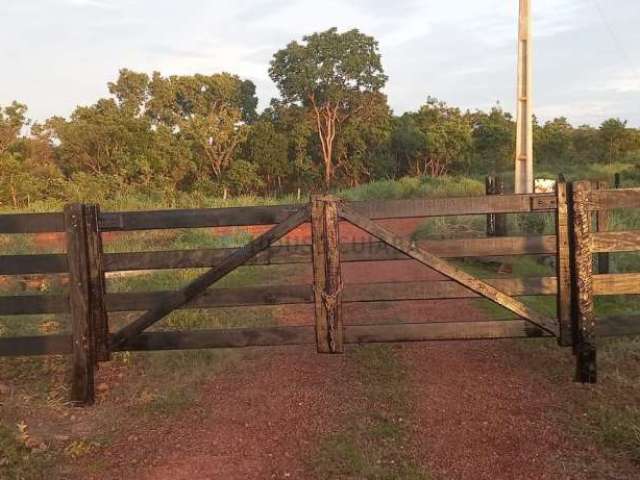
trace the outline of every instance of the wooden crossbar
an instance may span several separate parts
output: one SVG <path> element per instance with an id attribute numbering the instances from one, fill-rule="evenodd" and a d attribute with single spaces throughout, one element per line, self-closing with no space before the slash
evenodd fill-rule
<path id="1" fill-rule="evenodd" d="M 531 309 L 518 300 L 502 292 L 485 282 L 455 267 L 446 261 L 433 255 L 403 239 L 399 238 L 395 234 L 346 206 L 342 206 L 340 213 L 341 217 L 358 227 L 363 229 L 375 237 L 423 264 L 433 269 L 518 315 L 555 336 L 558 334 L 558 327 L 554 321 Z"/>
<path id="2" fill-rule="evenodd" d="M 203 293 L 213 284 L 259 253 L 303 223 L 309 220 L 309 207 L 305 206 L 279 224 L 229 255 L 219 264 L 194 280 L 185 287 L 169 295 L 156 306 L 116 333 L 112 343 L 116 347 L 127 342 L 140 333 L 169 314 Z"/>

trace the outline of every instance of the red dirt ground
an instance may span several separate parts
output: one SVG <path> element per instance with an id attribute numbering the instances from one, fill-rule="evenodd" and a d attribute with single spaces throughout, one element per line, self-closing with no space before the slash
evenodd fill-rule
<path id="1" fill-rule="evenodd" d="M 224 480 L 285 478 L 312 479 L 306 461 L 323 435 L 333 430 L 358 400 L 353 398 L 348 387 L 356 378 L 348 356 L 319 356 L 311 348 L 297 347 L 254 351 L 231 371 L 213 375 L 196 406 L 178 416 L 142 431 L 135 439 L 121 438 L 110 447 L 104 457 L 109 473 L 96 476 L 84 472 L 79 478 L 167 480 L 217 479 Z M 413 435 L 411 445 L 406 446 L 419 463 L 437 479 L 532 479 L 635 478 L 621 471 L 594 475 L 575 467 L 585 455 L 594 455 L 593 446 L 579 446 L 560 430 L 550 414 L 566 401 L 566 393 L 554 387 L 550 380 L 536 377 L 525 365 L 514 362 L 507 343 L 478 342 L 404 345 L 394 349 L 409 373 L 413 394 L 411 400 Z M 485 317 L 470 301 L 401 303 L 391 304 L 383 309 L 374 304 L 344 313 L 349 322 L 413 320 L 429 317 L 441 321 Z M 439 278 L 434 272 L 410 262 L 377 263 L 375 271 L 368 264 L 347 264 L 344 272 L 346 281 L 392 281 Z M 286 310 L 280 321 L 289 324 L 309 323 L 312 312 L 308 308 Z M 299 281 L 308 275 L 308 271 L 301 271 Z"/>

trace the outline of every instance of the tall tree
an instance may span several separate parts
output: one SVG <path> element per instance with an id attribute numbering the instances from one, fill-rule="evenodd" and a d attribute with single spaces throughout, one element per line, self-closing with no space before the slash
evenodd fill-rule
<path id="1" fill-rule="evenodd" d="M 470 157 L 472 142 L 472 132 L 471 121 L 468 115 L 463 114 L 458 108 L 450 107 L 444 102 L 440 101 L 430 96 L 427 101 L 415 115 L 416 126 L 424 136 L 424 145 L 416 167 L 417 174 L 427 174 L 431 176 L 441 176 L 447 174 L 453 166 L 463 171 L 467 166 Z"/>
<path id="2" fill-rule="evenodd" d="M 264 179 L 266 187 L 269 193 L 273 193 L 277 190 L 281 190 L 283 182 L 292 172 L 292 164 L 288 158 L 288 139 L 285 133 L 277 131 L 276 127 L 269 117 L 265 115 L 252 125 L 244 149 L 244 158 L 256 165 L 260 176 Z"/>
<path id="3" fill-rule="evenodd" d="M 354 29 L 340 34 L 335 27 L 325 31 L 303 37 L 303 43 L 293 41 L 285 48 L 276 52 L 270 66 L 269 74 L 278 87 L 285 102 L 301 105 L 310 111 L 314 119 L 321 146 L 324 171 L 325 188 L 329 189 L 334 173 L 334 142 L 339 131 L 349 119 L 371 106 L 370 102 L 373 97 L 366 93 L 378 92 L 385 85 L 387 78 L 383 71 L 377 40 Z"/>
<path id="4" fill-rule="evenodd" d="M 603 122 L 599 129 L 599 134 L 607 153 L 607 160 L 610 164 L 621 159 L 623 155 L 631 149 L 632 138 L 630 130 L 627 127 L 627 122 L 616 118 L 612 118 Z"/>
<path id="5" fill-rule="evenodd" d="M 497 173 L 512 169 L 515 147 L 515 124 L 510 114 L 503 111 L 499 105 L 493 107 L 489 113 L 479 111 L 472 114 L 471 119 L 473 131 L 472 136 L 473 144 L 472 148 L 473 154 L 472 166 L 475 171 L 485 173 L 492 172 Z"/>
<path id="6" fill-rule="evenodd" d="M 573 151 L 573 127 L 568 121 L 566 117 L 560 117 L 547 122 L 540 128 L 536 129 L 536 134 L 534 138 L 536 142 L 535 154 L 538 162 L 544 165 L 556 165 L 570 160 L 574 154 Z"/>
<path id="7" fill-rule="evenodd" d="M 6 152 L 10 145 L 16 141 L 22 128 L 28 123 L 26 118 L 27 106 L 14 100 L 11 104 L 3 108 L 0 105 L 0 155 Z"/>
<path id="8" fill-rule="evenodd" d="M 210 75 L 178 76 L 162 77 L 158 72 L 154 72 L 149 87 L 149 99 L 146 111 L 148 116 L 157 124 L 163 124 L 174 130 L 191 144 L 197 161 L 197 176 L 201 178 L 209 174 L 220 180 L 224 171 L 230 167 L 236 151 L 248 134 L 247 123 L 255 118 L 255 111 L 257 104 L 254 85 L 249 81 L 242 81 L 237 76 L 226 73 Z"/>

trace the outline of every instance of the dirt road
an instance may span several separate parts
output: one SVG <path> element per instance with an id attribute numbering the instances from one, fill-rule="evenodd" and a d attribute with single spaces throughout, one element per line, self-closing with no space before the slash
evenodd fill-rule
<path id="1" fill-rule="evenodd" d="M 84 470 L 78 478 L 173 480 L 212 479 L 229 480 L 283 478 L 308 479 L 319 478 L 313 460 L 323 439 L 346 426 L 350 417 L 365 407 L 386 410 L 386 405 L 368 405 L 355 386 L 360 380 L 350 352 L 343 356 L 319 356 L 309 347 L 254 350 L 232 371 L 212 375 L 193 408 L 145 429 L 133 438 L 119 438 L 104 453 L 104 467 L 98 475 Z M 617 466 L 615 471 L 603 461 L 594 446 L 572 438 L 555 418 L 566 413 L 564 406 L 576 388 L 560 389 L 549 379 L 533 373 L 506 342 L 450 343 L 401 345 L 388 349 L 410 382 L 407 397 L 400 400 L 407 405 L 410 436 L 402 448 L 425 474 L 417 478 L 476 480 L 489 479 L 530 479 L 635 478 L 632 466 Z M 350 322 L 437 320 L 487 318 L 469 301 L 441 302 L 408 302 L 353 308 L 346 315 Z M 377 263 L 377 282 L 440 278 L 438 274 L 411 262 Z M 371 281 L 372 265 L 362 264 L 345 265 L 345 282 Z M 278 321 L 285 324 L 310 323 L 312 312 L 308 307 L 284 310 Z M 296 280 L 303 280 L 309 272 L 304 270 Z M 335 478 L 366 478 L 353 475 Z"/>

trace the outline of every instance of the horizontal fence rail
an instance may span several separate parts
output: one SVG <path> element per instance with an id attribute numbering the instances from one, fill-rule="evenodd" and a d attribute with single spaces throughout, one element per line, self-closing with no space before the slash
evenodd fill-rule
<path id="1" fill-rule="evenodd" d="M 73 354 L 74 361 L 73 400 L 80 404 L 92 403 L 93 367 L 117 351 L 133 351 L 300 345 L 316 345 L 319 352 L 341 353 L 344 345 L 362 343 L 557 337 L 560 345 L 573 347 L 578 359 L 578 379 L 595 382 L 595 337 L 640 334 L 640 316 L 597 318 L 593 315 L 593 296 L 640 295 L 640 273 L 610 273 L 608 253 L 640 251 L 640 230 L 608 231 L 609 211 L 621 208 L 640 208 L 640 189 L 609 189 L 600 183 L 592 188 L 589 182 L 559 183 L 557 194 L 503 195 L 339 203 L 334 197 L 315 197 L 311 204 L 101 213 L 97 206 L 75 204 L 61 213 L 0 215 L 0 234 L 59 233 L 64 236 L 70 253 L 0 255 L 0 276 L 25 276 L 14 280 L 29 285 L 31 275 L 67 275 L 58 282 L 64 288 L 71 283 L 70 294 L 27 294 L 0 296 L 0 315 L 17 317 L 11 321 L 21 322 L 21 315 L 69 315 L 74 333 L 45 336 L 0 338 L 0 356 L 56 354 Z M 493 225 L 505 225 L 503 214 L 553 214 L 556 219 L 556 235 L 505 236 L 504 229 L 487 229 L 487 237 L 425 240 L 410 243 L 373 221 L 468 215 L 489 215 Z M 487 298 L 513 312 L 492 321 L 470 321 L 410 323 L 354 325 L 342 317 L 342 306 L 381 302 L 431 301 Z M 187 331 L 160 331 L 148 328 L 173 310 L 257 307 L 276 305 L 314 305 L 315 325 L 295 327 L 284 326 Z M 260 226 L 261 236 L 244 247 L 107 253 L 102 250 L 102 233 L 168 229 Z M 425 281 L 342 283 L 340 264 L 359 262 L 407 261 L 415 259 L 450 278 Z M 555 276 L 487 278 L 472 276 L 446 259 L 481 258 L 485 262 L 509 262 L 509 256 L 554 256 L 559 267 Z M 209 286 L 240 266 L 313 265 L 313 284 L 228 287 Z M 182 291 L 107 291 L 107 278 L 183 268 L 209 270 Z M 555 296 L 558 300 L 558 318 L 548 319 L 527 306 L 524 297 Z M 109 332 L 107 313 L 146 312 L 118 333 Z M 311 243 L 289 244 L 279 239 L 303 223 L 311 224 Z M 363 242 L 340 242 L 339 232 L 349 221 L 364 231 Z M 599 271 L 590 272 L 595 254 Z"/>
<path id="2" fill-rule="evenodd" d="M 234 207 L 203 209 L 182 209 L 147 211 L 105 212 L 100 215 L 100 226 L 102 232 L 237 226 L 270 225 L 280 223 L 301 205 L 274 205 L 269 206 Z M 416 200 L 401 200 L 354 202 L 348 203 L 352 208 L 373 220 L 501 213 L 553 212 L 555 208 L 555 196 L 550 194 L 533 194 L 531 195 L 508 195 L 494 196 L 429 198 Z M 45 213 L 43 214 L 0 214 L 0 234 L 24 233 L 64 232 L 64 219 L 61 213 Z"/>
<path id="3" fill-rule="evenodd" d="M 541 330 L 531 327 L 528 322 L 521 320 L 504 320 L 500 321 L 401 323 L 370 325 L 344 325 L 345 343 L 350 344 L 437 341 L 506 339 L 548 337 Z M 124 344 L 116 347 L 115 351 L 151 351 L 218 348 L 238 348 L 270 346 L 312 345 L 316 343 L 314 326 L 294 326 L 290 327 L 241 328 L 185 331 L 153 331 L 143 333 Z M 72 350 L 72 335 L 51 335 L 49 336 L 0 338 L 0 356 L 25 356 L 59 354 L 70 354 Z M 604 337 L 640 334 L 640 317 L 609 317 L 600 320 L 597 327 L 598 335 Z"/>
<path id="4" fill-rule="evenodd" d="M 418 241 L 417 245 L 439 256 L 446 258 L 492 257 L 523 255 L 554 255 L 557 251 L 555 234 L 524 237 L 498 237 Z M 218 263 L 234 250 L 233 248 L 173 250 L 138 252 L 106 253 L 104 255 L 104 272 L 197 268 L 207 268 Z M 1 257 L 0 275 L 62 274 L 68 272 L 67 254 L 29 254 L 27 255 L 6 255 Z M 381 261 L 408 259 L 406 255 L 381 242 L 341 243 L 341 261 L 346 262 Z M 311 245 L 301 244 L 273 246 L 244 264 L 247 265 L 307 264 L 311 258 Z M 592 247 L 593 253 L 608 253 L 637 251 L 640 247 L 640 231 L 597 232 L 593 236 Z"/>

